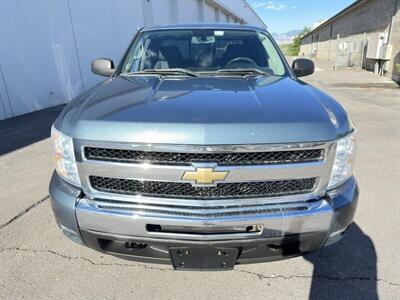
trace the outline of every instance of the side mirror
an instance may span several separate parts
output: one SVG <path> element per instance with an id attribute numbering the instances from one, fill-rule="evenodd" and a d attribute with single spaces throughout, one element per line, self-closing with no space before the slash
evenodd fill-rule
<path id="1" fill-rule="evenodd" d="M 109 59 L 104 58 L 100 59 L 97 59 L 91 62 L 91 69 L 93 73 L 98 75 L 108 77 L 112 75 L 115 72 L 114 65 L 113 61 Z"/>
<path id="2" fill-rule="evenodd" d="M 295 59 L 292 64 L 292 68 L 294 72 L 297 77 L 301 77 L 310 75 L 315 72 L 314 71 L 315 67 L 313 61 L 309 59 L 301 58 L 297 58 L 299 59 Z"/>

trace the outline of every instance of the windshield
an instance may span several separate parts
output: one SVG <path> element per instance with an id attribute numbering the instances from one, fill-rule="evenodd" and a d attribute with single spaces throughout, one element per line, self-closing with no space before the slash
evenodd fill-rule
<path id="1" fill-rule="evenodd" d="M 142 72 L 148 70 L 158 70 L 181 69 L 196 72 L 223 72 L 228 71 L 257 69 L 270 75 L 282 76 L 286 74 L 285 66 L 276 48 L 267 35 L 260 32 L 241 30 L 221 30 L 199 29 L 183 30 L 164 30 L 143 32 L 131 46 L 122 64 L 121 73 Z"/>

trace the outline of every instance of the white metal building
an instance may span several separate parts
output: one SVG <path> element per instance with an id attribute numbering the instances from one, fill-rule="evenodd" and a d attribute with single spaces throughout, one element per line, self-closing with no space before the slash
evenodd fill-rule
<path id="1" fill-rule="evenodd" d="M 262 26 L 266 26 L 244 0 L 93 0 L 89 1 L 67 0 L 24 1 L 20 0 L 0 0 L 0 120 L 68 102 L 78 94 L 102 80 L 102 78 L 92 74 L 90 70 L 90 63 L 94 58 L 107 57 L 118 62 L 138 28 L 144 26 L 177 23 L 214 22 L 243 22 Z"/>

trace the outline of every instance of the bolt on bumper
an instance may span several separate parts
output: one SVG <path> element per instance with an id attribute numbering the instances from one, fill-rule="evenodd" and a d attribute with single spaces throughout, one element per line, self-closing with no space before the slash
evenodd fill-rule
<path id="1" fill-rule="evenodd" d="M 247 257 L 243 251 L 237 262 L 241 263 L 281 259 L 288 256 L 283 255 L 279 245 L 295 241 L 298 254 L 313 251 L 325 245 L 331 244 L 341 239 L 345 230 L 352 223 L 358 199 L 358 187 L 354 177 L 339 187 L 327 193 L 326 197 L 307 203 L 307 210 L 292 210 L 276 213 L 203 219 L 171 216 L 138 215 L 128 211 L 111 211 L 98 209 L 93 201 L 82 196 L 80 190 L 64 182 L 54 172 L 50 185 L 50 196 L 53 209 L 57 222 L 64 233 L 74 241 L 88 246 L 97 250 L 118 255 L 125 258 L 156 262 L 170 262 L 170 255 L 164 256 L 168 251 L 169 247 L 192 246 L 207 246 L 240 247 L 254 254 Z M 177 232 L 149 231 L 147 224 L 156 224 L 166 228 L 170 227 L 189 228 L 198 230 L 202 228 L 214 229 L 211 234 Z M 260 226 L 261 230 L 246 232 L 230 233 L 218 232 L 219 228 L 244 227 L 250 224 Z M 134 242 L 150 245 L 146 249 L 142 249 L 134 254 L 124 248 L 126 242 Z M 101 241 L 115 241 L 106 247 Z M 266 245 L 273 245 L 269 250 L 265 251 Z"/>

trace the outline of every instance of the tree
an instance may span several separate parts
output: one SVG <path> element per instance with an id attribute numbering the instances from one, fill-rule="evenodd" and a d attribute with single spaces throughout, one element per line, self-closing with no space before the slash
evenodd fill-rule
<path id="1" fill-rule="evenodd" d="M 301 37 L 310 32 L 311 31 L 310 28 L 306 27 L 304 27 L 304 28 L 299 34 L 294 37 L 292 43 L 289 45 L 288 50 L 289 55 L 293 56 L 297 56 L 299 53 L 300 49 Z"/>

